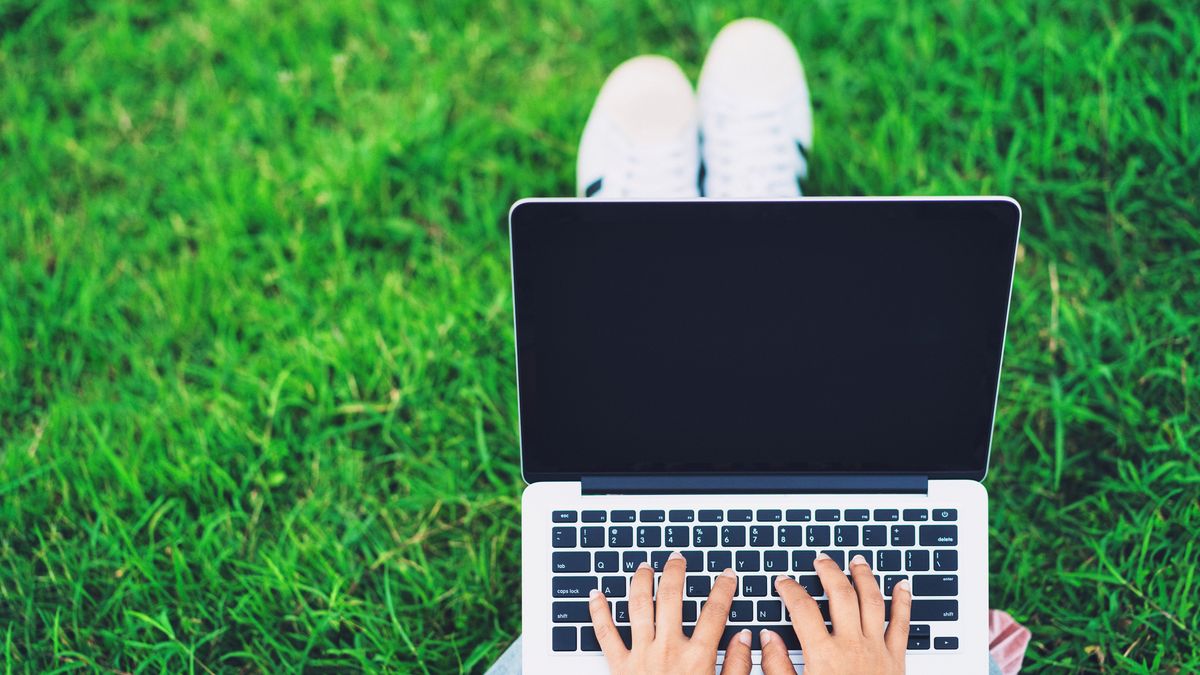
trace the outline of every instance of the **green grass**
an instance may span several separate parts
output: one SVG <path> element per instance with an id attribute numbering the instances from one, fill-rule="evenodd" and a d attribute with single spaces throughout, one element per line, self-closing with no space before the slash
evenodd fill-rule
<path id="1" fill-rule="evenodd" d="M 795 38 L 807 66 L 817 115 L 811 194 L 1012 194 L 1024 205 L 1025 221 L 990 477 L 992 606 L 1006 608 L 1035 632 L 1026 660 L 1034 671 L 1193 672 L 1200 668 L 1200 110 L 1200 19 L 1192 2 L 1012 2 L 543 2 L 118 1 L 0 0 L 0 660 L 6 672 L 269 672 L 283 670 L 481 671 L 518 632 L 519 480 L 505 210 L 519 196 L 571 194 L 575 144 L 594 95 L 609 68 L 644 50 L 672 55 L 694 76 L 708 43 L 725 22 L 746 14 L 773 18 Z"/>

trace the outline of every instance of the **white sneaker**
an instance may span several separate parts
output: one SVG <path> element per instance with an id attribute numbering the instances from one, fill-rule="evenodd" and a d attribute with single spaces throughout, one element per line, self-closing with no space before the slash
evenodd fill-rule
<path id="1" fill-rule="evenodd" d="M 683 198 L 699 196 L 698 112 L 695 94 L 689 81 L 677 64 L 662 56 L 639 56 L 624 62 L 611 73 L 602 87 L 582 134 L 577 163 L 577 194 L 582 197 L 613 198 Z"/>
<path id="2" fill-rule="evenodd" d="M 791 40 L 775 25 L 759 19 L 742 19 L 730 23 L 720 31 L 710 48 L 701 72 L 698 89 L 702 131 L 702 147 L 705 196 L 717 198 L 792 197 L 801 195 L 799 179 L 807 177 L 807 156 L 812 144 L 813 125 L 810 98 L 802 64 Z"/>

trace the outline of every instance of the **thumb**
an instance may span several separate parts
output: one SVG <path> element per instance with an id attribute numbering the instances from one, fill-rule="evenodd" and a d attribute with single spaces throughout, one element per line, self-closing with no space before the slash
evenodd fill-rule
<path id="1" fill-rule="evenodd" d="M 760 634 L 762 645 L 762 668 L 765 675 L 796 675 L 796 671 L 790 659 L 784 640 L 772 630 L 764 629 Z M 790 628 L 785 626 L 781 628 L 786 630 Z"/>
<path id="2" fill-rule="evenodd" d="M 749 675 L 752 666 L 751 657 L 751 631 L 744 629 L 731 638 L 726 648 L 724 663 L 721 671 L 721 675 Z"/>

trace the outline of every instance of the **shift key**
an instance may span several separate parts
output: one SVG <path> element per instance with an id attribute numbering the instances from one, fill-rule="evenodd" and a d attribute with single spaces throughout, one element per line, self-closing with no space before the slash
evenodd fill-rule
<path id="1" fill-rule="evenodd" d="M 917 622 L 950 621 L 958 620 L 958 600 L 936 600 L 914 599 L 912 603 L 911 616 L 910 621 Z"/>
<path id="2" fill-rule="evenodd" d="M 589 597 L 590 591 L 598 588 L 598 582 L 596 577 L 586 576 L 557 576 L 553 578 L 553 597 L 559 598 L 570 597 L 581 597 L 585 598 Z"/>

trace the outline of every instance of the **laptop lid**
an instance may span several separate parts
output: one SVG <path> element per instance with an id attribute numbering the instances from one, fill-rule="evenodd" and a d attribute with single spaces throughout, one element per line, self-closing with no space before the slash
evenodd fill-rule
<path id="1" fill-rule="evenodd" d="M 522 470 L 527 482 L 611 475 L 764 474 L 904 474 L 982 480 L 987 467 L 1020 219 L 1018 203 L 1003 197 L 633 202 L 590 200 L 525 200 L 514 205 L 510 217 Z"/>

